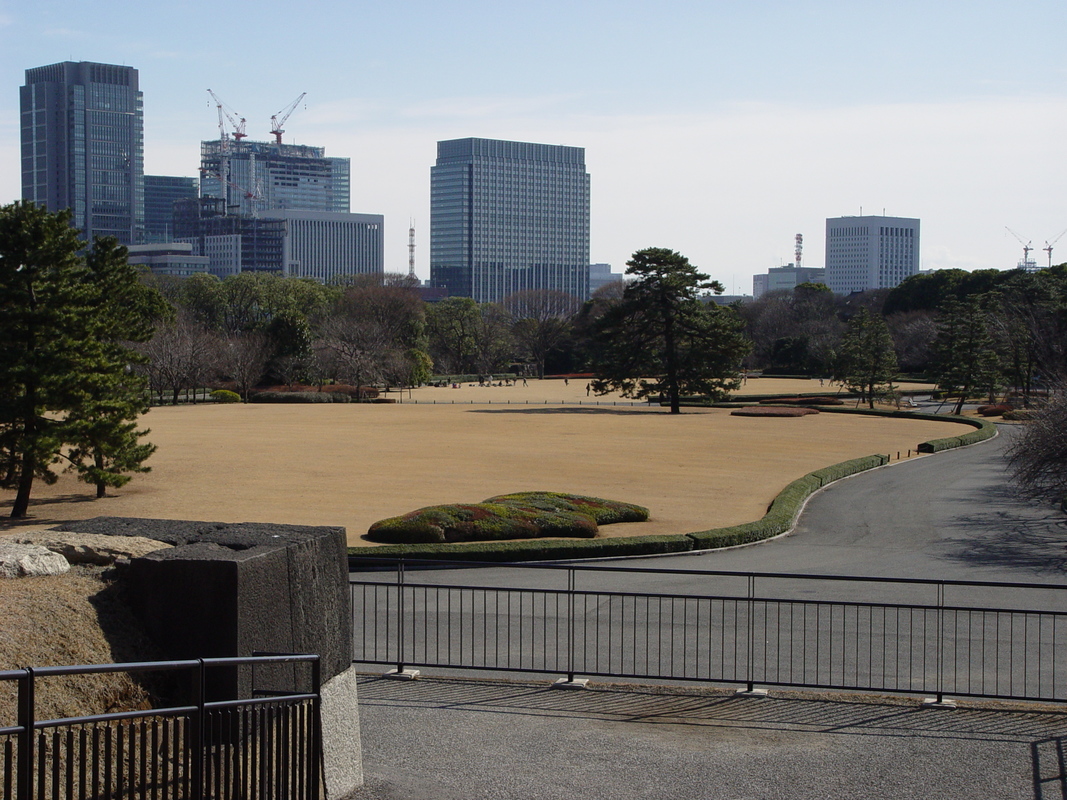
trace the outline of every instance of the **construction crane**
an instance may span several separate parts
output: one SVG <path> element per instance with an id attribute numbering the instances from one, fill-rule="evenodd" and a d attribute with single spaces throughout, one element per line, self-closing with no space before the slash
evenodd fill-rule
<path id="1" fill-rule="evenodd" d="M 1048 256 L 1048 265 L 1051 269 L 1052 263 L 1052 255 L 1053 247 L 1067 232 L 1067 228 L 1051 241 L 1046 240 L 1046 245 L 1042 250 L 1046 252 Z"/>
<path id="2" fill-rule="evenodd" d="M 247 136 L 246 132 L 246 119 L 242 117 L 237 118 L 237 112 L 227 106 L 211 89 L 207 89 L 208 92 L 215 101 L 217 106 L 219 118 L 220 140 L 226 140 L 226 136 L 224 120 L 229 122 L 233 130 L 233 139 L 238 142 Z"/>
<path id="3" fill-rule="evenodd" d="M 1026 269 L 1029 262 L 1029 253 L 1035 248 L 1031 248 L 1032 240 L 1024 240 L 1023 237 L 1009 227 L 1005 226 L 1005 229 L 1010 233 L 1023 245 L 1024 257 L 1020 265 L 1024 269 Z"/>
<path id="4" fill-rule="evenodd" d="M 280 145 L 282 142 L 283 126 L 287 120 L 307 93 L 303 92 L 300 96 L 295 99 L 291 104 L 271 117 L 271 133 L 276 137 L 276 143 Z"/>

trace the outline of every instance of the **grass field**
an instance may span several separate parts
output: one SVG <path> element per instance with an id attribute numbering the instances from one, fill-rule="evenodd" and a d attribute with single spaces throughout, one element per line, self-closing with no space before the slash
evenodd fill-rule
<path id="1" fill-rule="evenodd" d="M 439 404 L 389 404 L 180 406 L 153 409 L 144 420 L 159 451 L 151 458 L 152 471 L 100 500 L 93 500 L 93 488 L 66 474 L 55 486 L 36 484 L 29 521 L 0 523 L 0 531 L 51 525 L 67 520 L 106 515 L 222 521 L 258 521 L 347 527 L 350 545 L 372 545 L 361 538 L 372 522 L 432 504 L 480 501 L 496 494 L 537 490 L 572 492 L 641 504 L 652 510 L 649 522 L 606 526 L 604 536 L 684 533 L 759 519 L 772 497 L 790 481 L 814 469 L 870 453 L 905 453 L 921 441 L 963 432 L 954 423 L 827 414 L 791 419 L 732 418 L 726 410 L 689 410 L 674 418 L 658 407 L 586 406 L 585 381 L 530 381 L 528 386 L 416 390 L 413 398 Z M 748 381 L 748 391 L 771 392 L 788 383 L 815 383 L 761 379 Z M 0 492 L 0 510 L 10 509 L 13 492 Z"/>

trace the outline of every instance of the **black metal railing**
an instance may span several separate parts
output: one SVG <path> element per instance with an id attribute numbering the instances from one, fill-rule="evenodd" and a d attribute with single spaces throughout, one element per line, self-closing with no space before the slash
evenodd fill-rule
<path id="1" fill-rule="evenodd" d="M 197 800 L 207 798 L 257 800 L 317 800 L 320 790 L 319 659 L 308 655 L 274 655 L 249 658 L 224 658 L 82 666 L 59 666 L 0 671 L 0 690 L 13 683 L 17 686 L 17 724 L 0 727 L 0 795 L 6 800 L 127 800 Z M 60 676 L 82 676 L 117 672 L 138 674 L 163 671 L 188 675 L 190 689 L 182 704 L 162 708 L 59 719 L 37 720 L 34 701 L 44 679 Z M 205 700 L 206 672 L 214 668 L 240 668 L 307 663 L 307 690 L 255 692 L 250 699 L 223 701 Z"/>
<path id="2" fill-rule="evenodd" d="M 349 562 L 358 572 L 350 576 L 354 625 L 354 662 L 396 667 L 431 667 L 597 677 L 658 679 L 819 688 L 1052 701 L 1067 700 L 1067 587 L 1053 584 L 952 581 L 563 565 L 491 565 L 454 562 L 407 562 L 357 557 Z"/>

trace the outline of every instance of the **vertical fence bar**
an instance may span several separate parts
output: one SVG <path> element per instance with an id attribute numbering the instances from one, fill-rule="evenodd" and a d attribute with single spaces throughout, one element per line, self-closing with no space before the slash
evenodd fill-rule
<path id="1" fill-rule="evenodd" d="M 936 703 L 942 703 L 945 683 L 944 676 L 945 660 L 944 656 L 945 638 L 944 626 L 945 600 L 945 588 L 943 582 L 938 582 L 937 587 L 937 633 L 938 641 L 936 675 Z"/>
<path id="2" fill-rule="evenodd" d="M 574 683 L 575 675 L 574 669 L 576 639 L 575 624 L 575 609 L 576 573 L 574 567 L 567 570 L 568 582 L 568 610 L 567 614 L 568 624 L 568 682 Z"/>
<path id="3" fill-rule="evenodd" d="M 754 651 L 754 636 L 755 632 L 754 613 L 755 579 L 755 574 L 748 574 L 748 589 L 747 612 L 748 617 L 747 634 L 747 655 L 746 659 L 747 691 L 754 692 L 754 677 L 753 673 Z"/>
<path id="4" fill-rule="evenodd" d="M 398 675 L 402 675 L 405 667 L 404 663 L 406 654 L 404 636 L 404 621 L 405 607 L 404 588 L 405 578 L 404 569 L 405 565 L 402 559 L 398 563 L 397 574 L 398 608 L 397 621 L 397 634 L 398 638 L 396 671 Z"/>
<path id="5" fill-rule="evenodd" d="M 33 774 L 34 742 L 34 695 L 35 689 L 33 669 L 27 668 L 23 677 L 18 680 L 18 724 L 21 729 L 18 736 L 17 793 L 19 800 L 27 800 L 31 797 Z"/>

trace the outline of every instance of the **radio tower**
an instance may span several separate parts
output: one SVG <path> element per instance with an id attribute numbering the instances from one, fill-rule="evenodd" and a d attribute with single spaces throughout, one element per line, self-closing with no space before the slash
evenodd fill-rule
<path id="1" fill-rule="evenodd" d="M 415 230 L 413 217 L 410 221 L 408 250 L 409 252 L 409 278 L 416 278 L 415 267 L 415 250 L 416 246 L 415 239 Z"/>
<path id="2" fill-rule="evenodd" d="M 795 235 L 795 268 L 800 269 L 802 265 L 803 236 L 800 232 Z"/>

